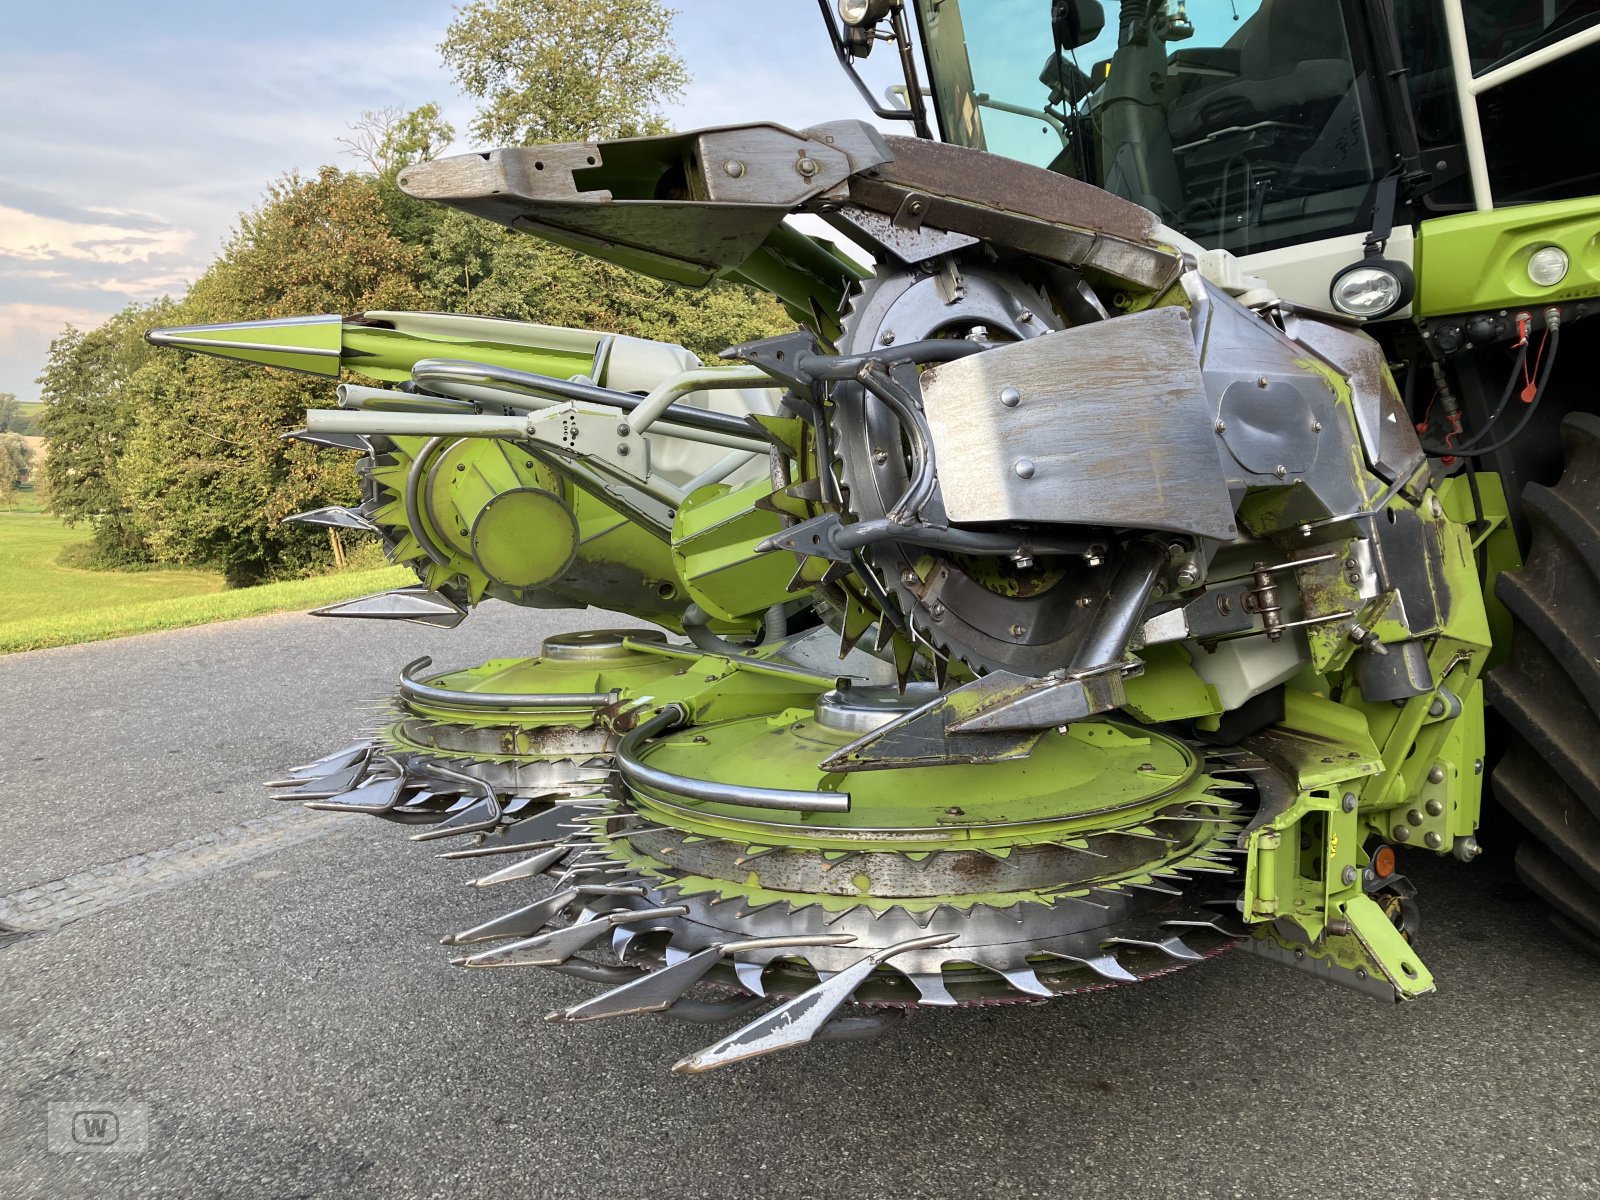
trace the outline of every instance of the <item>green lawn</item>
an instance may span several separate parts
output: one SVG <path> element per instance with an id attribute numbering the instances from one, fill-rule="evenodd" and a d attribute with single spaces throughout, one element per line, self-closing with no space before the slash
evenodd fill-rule
<path id="1" fill-rule="evenodd" d="M 302 610 L 414 582 L 412 573 L 402 567 L 350 572 L 227 591 L 218 573 L 194 570 L 122 572 L 92 571 L 61 566 L 57 560 L 62 549 L 88 539 L 86 531 L 68 529 L 54 518 L 36 512 L 0 511 L 0 653 L 71 644 L 282 611 Z"/>

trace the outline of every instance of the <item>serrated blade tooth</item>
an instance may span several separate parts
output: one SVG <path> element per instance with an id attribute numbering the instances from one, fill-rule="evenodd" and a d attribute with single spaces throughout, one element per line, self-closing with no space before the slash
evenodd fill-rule
<path id="1" fill-rule="evenodd" d="M 766 993 L 764 988 L 763 977 L 767 961 L 736 960 L 734 966 L 736 978 L 742 987 L 759 997 L 764 997 Z"/>
<path id="2" fill-rule="evenodd" d="M 612 951 L 618 959 L 625 962 L 632 943 L 642 931 L 626 926 L 619 926 L 612 933 Z"/>
<path id="3" fill-rule="evenodd" d="M 881 654 L 891 643 L 895 633 L 893 625 L 885 620 L 879 620 L 875 627 L 876 632 L 874 637 L 873 648 L 875 654 Z"/>
<path id="4" fill-rule="evenodd" d="M 1180 896 L 1184 894 L 1178 889 L 1154 882 L 1130 882 L 1125 885 L 1129 888 L 1165 896 Z"/>
<path id="5" fill-rule="evenodd" d="M 537 876 L 562 859 L 568 852 L 568 848 L 563 844 L 542 851 L 529 858 L 500 869 L 480 878 L 470 881 L 468 885 L 477 888 L 486 888 L 505 883 Z"/>
<path id="6" fill-rule="evenodd" d="M 547 1020 L 571 1022 L 664 1011 L 704 977 L 721 958 L 722 947 L 714 946 L 688 956 L 673 964 L 652 972 L 579 1004 L 551 1014 Z"/>
<path id="7" fill-rule="evenodd" d="M 672 1069 L 678 1073 L 699 1073 L 808 1043 L 876 968 L 899 953 L 949 943 L 957 935 L 941 934 L 912 939 L 875 951 L 715 1043 L 680 1060 Z"/>
<path id="8" fill-rule="evenodd" d="M 1002 970 L 998 972 L 1013 987 L 1027 995 L 1048 998 L 1054 998 L 1057 993 L 1043 984 L 1032 968 L 1026 966 L 1019 968 Z"/>
<path id="9" fill-rule="evenodd" d="M 911 974 L 908 977 L 919 992 L 919 1003 L 926 1006 L 953 1007 L 959 1003 L 947 989 L 942 973 Z"/>
<path id="10" fill-rule="evenodd" d="M 1173 936 L 1165 939 L 1145 939 L 1130 937 L 1112 937 L 1106 939 L 1107 944 L 1137 946 L 1156 950 L 1166 954 L 1173 958 L 1188 961 L 1202 961 L 1204 956 L 1193 951 L 1177 937 Z"/>
<path id="11" fill-rule="evenodd" d="M 576 888 L 556 893 L 556 894 L 440 940 L 443 945 L 458 945 L 504 938 L 517 938 L 526 937 L 538 932 L 550 921 L 565 911 L 580 894 Z"/>
<path id="12" fill-rule="evenodd" d="M 1079 957 L 1062 954 L 1060 957 L 1075 961 L 1088 968 L 1095 973 L 1107 979 L 1122 983 L 1138 982 L 1137 977 L 1123 967 L 1111 953 L 1092 957 Z"/>

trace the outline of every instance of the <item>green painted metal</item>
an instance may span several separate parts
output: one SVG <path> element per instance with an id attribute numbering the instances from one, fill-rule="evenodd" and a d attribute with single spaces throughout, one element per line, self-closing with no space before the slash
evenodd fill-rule
<path id="1" fill-rule="evenodd" d="M 1416 314 L 1424 317 L 1575 301 L 1600 296 L 1600 197 L 1589 197 L 1433 218 L 1422 223 L 1415 250 L 1418 291 L 1413 307 Z M 1564 280 L 1545 288 L 1530 281 L 1526 264 L 1534 251 L 1549 244 L 1565 250 L 1571 264 Z"/>
<path id="2" fill-rule="evenodd" d="M 1502 481 L 1497 473 L 1485 472 L 1468 473 L 1464 471 L 1443 481 L 1439 487 L 1439 496 L 1450 518 L 1468 528 L 1482 586 L 1486 614 L 1491 634 L 1491 649 L 1483 670 L 1493 670 L 1509 654 L 1514 620 L 1496 593 L 1496 584 L 1502 573 L 1520 570 L 1523 564 L 1521 549 L 1510 521 L 1510 512 Z"/>
<path id="3" fill-rule="evenodd" d="M 333 314 L 156 329 L 146 334 L 150 342 L 250 363 L 335 377 L 344 369 L 385 381 L 407 381 L 416 362 L 431 358 L 458 358 L 566 378 L 590 372 L 605 335 L 489 318 L 428 314 L 373 312 L 349 321 Z"/>
<path id="4" fill-rule="evenodd" d="M 695 736 L 663 739 L 648 750 L 648 764 L 671 773 L 727 783 L 805 791 L 849 790 L 853 802 L 849 813 L 762 811 L 754 821 L 750 809 L 728 804 L 696 803 L 692 815 L 675 814 L 672 824 L 698 834 L 759 840 L 764 844 L 832 848 L 860 848 L 859 831 L 878 828 L 913 831 L 894 845 L 906 852 L 989 848 L 1004 855 L 1012 846 L 1058 841 L 1110 826 L 1137 825 L 1213 784 L 1195 753 L 1179 741 L 1150 730 L 1112 721 L 1084 722 L 1044 734 L 1028 757 L 973 766 L 914 768 L 838 776 L 821 771 L 817 763 L 859 736 L 820 725 L 809 705 L 768 715 L 695 727 Z M 648 812 L 655 802 L 676 803 L 671 795 L 639 796 L 638 803 Z"/>
<path id="5" fill-rule="evenodd" d="M 714 618 L 734 622 L 762 612 L 774 604 L 797 600 L 810 592 L 809 586 L 791 592 L 789 585 L 796 568 L 789 554 L 761 554 L 756 547 L 785 528 L 778 513 L 754 506 L 774 492 L 769 480 L 759 480 L 737 488 L 718 483 L 697 489 L 680 506 L 673 521 L 672 560 L 689 596 Z"/>

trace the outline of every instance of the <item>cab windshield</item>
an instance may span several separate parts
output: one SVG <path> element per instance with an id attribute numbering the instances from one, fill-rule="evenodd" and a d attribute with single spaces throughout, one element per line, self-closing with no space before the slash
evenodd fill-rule
<path id="1" fill-rule="evenodd" d="M 1352 51 L 1339 0 L 1106 0 L 1104 29 L 1069 24 L 1062 12 L 1090 8 L 1043 0 L 927 0 L 918 6 L 936 110 L 946 140 L 1069 174 L 1137 202 L 1201 244 L 1242 254 L 1369 228 L 1376 168 L 1369 133 L 1377 124 L 1364 60 Z"/>

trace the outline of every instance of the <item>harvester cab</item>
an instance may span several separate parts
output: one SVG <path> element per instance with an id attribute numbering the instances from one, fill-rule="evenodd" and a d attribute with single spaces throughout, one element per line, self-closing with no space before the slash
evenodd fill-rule
<path id="1" fill-rule="evenodd" d="M 914 37 L 928 81 L 919 81 L 917 55 L 902 55 L 908 76 L 879 113 L 927 128 L 930 114 L 942 140 L 1068 174 L 1145 207 L 1185 241 L 1237 256 L 1241 268 L 1296 304 L 1367 320 L 1410 316 L 1427 222 L 1452 215 L 1594 197 L 1600 182 L 1582 104 L 1583 80 L 1600 65 L 1600 6 L 1588 1 L 1490 4 L 1453 0 L 1135 0 L 1115 5 L 1090 0 L 916 0 L 903 15 L 900 4 L 846 1 L 839 23 L 823 8 L 847 68 L 879 41 Z M 1516 246 L 1514 292 L 1525 307 L 1586 294 L 1569 272 L 1577 249 L 1555 241 Z M 1424 311 L 1481 300 L 1495 310 L 1500 293 L 1453 294 L 1437 286 L 1422 298 Z M 1440 231 L 1442 256 L 1457 257 L 1464 247 L 1443 240 L 1460 227 L 1486 232 L 1491 222 L 1450 222 Z"/>
<path id="2" fill-rule="evenodd" d="M 914 137 L 848 119 L 796 131 L 771 123 L 467 154 L 406 167 L 402 190 L 685 287 L 732 279 L 773 293 L 798 329 L 731 347 L 710 367 L 674 348 L 484 317 L 383 312 L 153 331 L 163 345 L 398 385 L 345 385 L 297 436 L 361 458 L 361 501 L 296 519 L 375 534 L 418 585 L 328 609 L 326 615 L 456 624 L 485 598 L 540 608 L 593 605 L 658 626 L 552 636 L 537 655 L 441 671 L 413 661 L 377 734 L 284 773 L 280 798 L 412 825 L 458 860 L 494 859 L 476 884 L 531 896 L 450 938 L 467 968 L 541 967 L 608 986 L 551 1019 L 581 1021 L 648 1013 L 747 1023 L 677 1065 L 696 1072 L 828 1037 L 880 1030 L 905 1009 L 1035 1002 L 1165 974 L 1237 947 L 1387 1001 L 1433 992 L 1409 857 L 1474 858 L 1485 782 L 1526 829 L 1516 865 L 1574 939 L 1600 945 L 1600 632 L 1600 426 L 1591 389 L 1600 285 L 1600 136 L 1574 101 L 1600 50 L 1600 4 L 1455 0 L 1125 0 L 1116 9 L 1088 0 L 848 0 L 822 9 L 844 66 L 888 43 L 904 80 L 873 112 Z M 1485 710 L 1506 728 L 1504 753 L 1489 754 Z"/>

